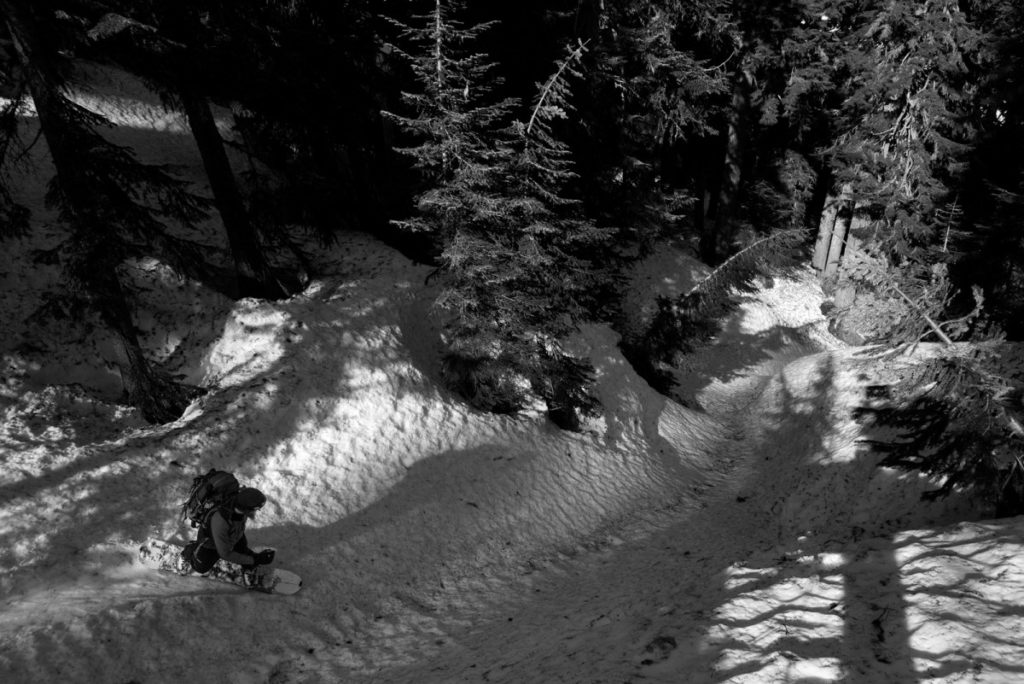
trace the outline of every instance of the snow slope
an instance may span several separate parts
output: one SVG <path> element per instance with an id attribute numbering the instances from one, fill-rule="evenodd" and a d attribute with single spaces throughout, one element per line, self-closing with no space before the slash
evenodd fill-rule
<path id="1" fill-rule="evenodd" d="M 923 505 L 918 495 L 935 484 L 874 467 L 878 457 L 861 450 L 851 410 L 892 371 L 860 350 L 844 348 L 828 335 L 817 306 L 821 296 L 808 272 L 766 283 L 726 324 L 717 342 L 679 376 L 681 391 L 704 410 L 689 409 L 652 391 L 622 357 L 607 326 L 587 326 L 574 343 L 594 361 L 606 415 L 581 434 L 563 433 L 539 415 L 516 419 L 473 412 L 437 383 L 437 333 L 431 322 L 424 269 L 368 238 L 350 234 L 333 252 L 317 255 L 325 276 L 285 302 L 225 301 L 153 263 L 135 264 L 134 277 L 158 306 L 140 323 L 154 357 L 210 391 L 173 424 L 153 428 L 109 400 L 109 371 L 54 340 L 50 356 L 5 339 L 4 409 L 0 443 L 0 682 L 627 682 L 1022 681 L 1020 519 L 980 522 L 962 500 Z M 186 540 L 175 509 L 192 476 L 211 467 L 228 468 L 269 495 L 269 503 L 249 530 L 252 543 L 278 548 L 277 563 L 302 575 L 306 586 L 293 598 L 259 595 L 201 579 L 155 573 L 139 565 L 134 550 L 147 537 Z M 700 276 L 700 266 L 667 251 L 641 265 L 630 294 L 639 302 Z M 0 257 L 5 278 L 12 282 L 31 277 L 24 244 Z M 72 368 L 75 381 L 106 388 L 107 395 L 57 381 Z M 21 297 L 4 297 L 4 319 L 27 308 Z M 133 99 L 124 120 L 167 121 L 158 111 L 134 120 L 128 114 L 145 108 Z"/>

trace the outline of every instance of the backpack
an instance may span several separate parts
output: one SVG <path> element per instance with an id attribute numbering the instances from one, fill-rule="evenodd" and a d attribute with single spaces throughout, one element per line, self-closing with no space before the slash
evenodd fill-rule
<path id="1" fill-rule="evenodd" d="M 195 477 L 187 495 L 187 499 L 181 505 L 181 521 L 189 520 L 193 528 L 198 527 L 205 528 L 214 512 L 224 507 L 233 500 L 239 489 L 239 482 L 232 473 L 215 469 L 211 469 L 206 474 Z"/>

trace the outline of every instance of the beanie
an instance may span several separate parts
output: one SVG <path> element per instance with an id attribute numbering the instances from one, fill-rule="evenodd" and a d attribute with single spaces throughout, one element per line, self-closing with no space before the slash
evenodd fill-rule
<path id="1" fill-rule="evenodd" d="M 249 487 L 243 487 L 236 496 L 235 503 L 235 507 L 239 509 L 256 509 L 262 507 L 266 501 L 266 497 L 262 492 L 257 489 Z"/>

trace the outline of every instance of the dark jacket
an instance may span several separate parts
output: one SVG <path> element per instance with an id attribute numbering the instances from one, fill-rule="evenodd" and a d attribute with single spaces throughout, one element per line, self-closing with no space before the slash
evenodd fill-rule
<path id="1" fill-rule="evenodd" d="M 219 510 L 212 514 L 209 524 L 209 534 L 199 545 L 206 548 L 215 548 L 221 559 L 242 565 L 251 565 L 255 563 L 254 555 L 248 552 L 247 544 L 243 543 L 240 550 L 235 549 L 239 546 L 239 542 L 244 540 L 245 536 L 246 516 L 233 511 Z"/>

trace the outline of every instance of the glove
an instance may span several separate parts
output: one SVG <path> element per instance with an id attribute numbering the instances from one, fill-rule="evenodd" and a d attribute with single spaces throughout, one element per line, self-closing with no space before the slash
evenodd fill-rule
<path id="1" fill-rule="evenodd" d="M 275 555 L 275 551 L 272 549 L 268 549 L 259 552 L 254 555 L 254 561 L 255 565 L 267 565 L 273 562 Z"/>

